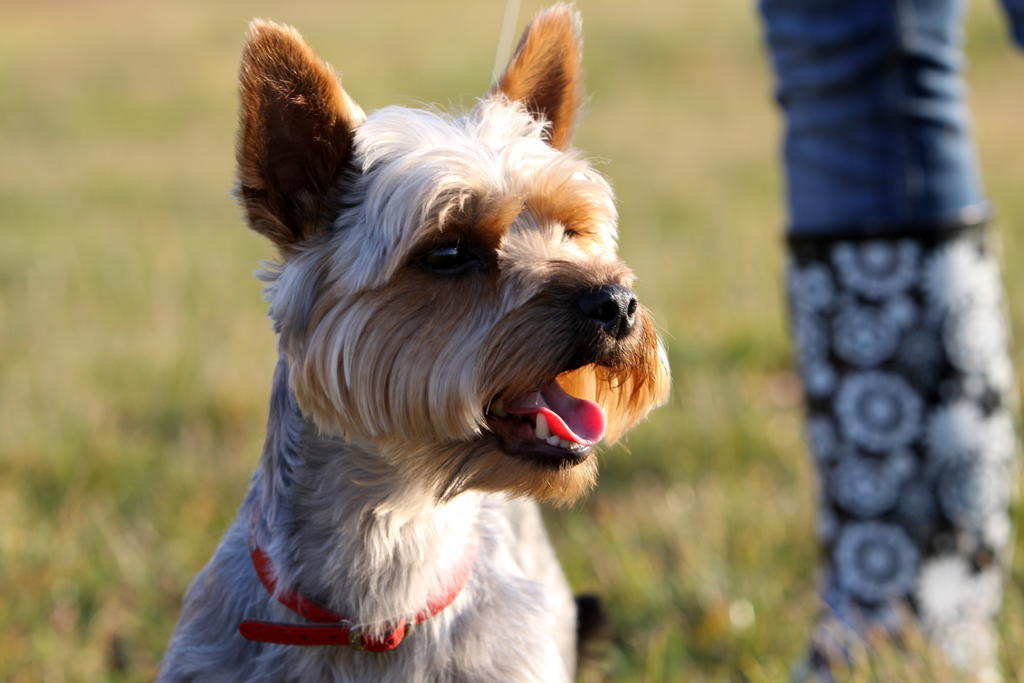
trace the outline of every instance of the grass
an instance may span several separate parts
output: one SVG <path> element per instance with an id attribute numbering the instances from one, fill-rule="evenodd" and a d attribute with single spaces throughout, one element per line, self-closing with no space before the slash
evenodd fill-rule
<path id="1" fill-rule="evenodd" d="M 343 74 L 348 89 L 369 110 L 392 102 L 469 104 L 487 88 L 502 10 L 501 3 L 344 3 L 146 3 L 44 0 L 5 8 L 0 33 L 0 482 L 0 679 L 14 681 L 135 681 L 153 678 L 188 582 L 207 559 L 234 514 L 260 450 L 275 344 L 252 271 L 271 249 L 243 227 L 231 196 L 236 71 L 241 34 L 252 15 L 292 22 Z M 589 104 L 578 138 L 618 189 L 623 253 L 640 276 L 640 295 L 656 312 L 669 345 L 675 380 L 673 399 L 622 446 L 604 454 L 601 488 L 575 510 L 548 514 L 552 534 L 574 587 L 606 596 L 618 636 L 607 662 L 584 677 L 591 681 L 782 680 L 801 653 L 814 611 L 813 473 L 801 443 L 799 388 L 792 374 L 782 306 L 777 120 L 753 9 L 746 3 L 585 2 Z M 975 5 L 969 19 L 972 100 L 988 188 L 1000 213 L 1010 301 L 1024 302 L 1024 235 L 1019 95 L 1024 63 L 1008 46 L 995 8 Z M 944 678 L 950 675 L 916 648 L 908 661 L 880 643 L 851 676 L 852 680 Z M 1017 552 L 1001 624 L 1008 678 L 1024 676 L 1014 653 L 1024 641 L 1024 558 Z M 519 24 L 539 6 L 525 2 Z"/>

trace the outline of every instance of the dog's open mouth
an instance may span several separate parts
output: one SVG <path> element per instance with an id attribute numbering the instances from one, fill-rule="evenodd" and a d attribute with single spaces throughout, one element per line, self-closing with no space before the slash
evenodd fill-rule
<path id="1" fill-rule="evenodd" d="M 537 459 L 550 460 L 554 464 L 574 464 L 585 459 L 594 445 L 605 435 L 606 419 L 603 409 L 595 402 L 575 397 L 565 392 L 555 379 L 540 389 L 524 394 L 511 400 L 494 402 L 487 414 L 487 425 L 501 441 L 506 451 L 515 455 L 526 455 Z"/>

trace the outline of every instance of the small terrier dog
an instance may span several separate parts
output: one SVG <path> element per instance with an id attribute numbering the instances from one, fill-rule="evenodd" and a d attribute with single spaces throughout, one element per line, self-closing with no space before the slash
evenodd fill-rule
<path id="1" fill-rule="evenodd" d="M 239 196 L 250 226 L 276 244 L 281 260 L 262 275 L 279 345 L 264 452 L 236 521 L 189 590 L 160 675 L 161 681 L 566 681 L 576 667 L 576 606 L 544 531 L 535 499 L 566 505 L 593 486 L 596 476 L 595 444 L 617 438 L 667 396 L 669 368 L 651 318 L 629 289 L 634 276 L 616 254 L 616 212 L 609 184 L 569 147 L 582 90 L 579 18 L 569 6 L 557 5 L 540 14 L 526 30 L 503 76 L 473 110 L 461 116 L 390 106 L 366 116 L 294 29 L 258 20 L 249 27 L 240 74 L 241 113 L 237 149 Z"/>

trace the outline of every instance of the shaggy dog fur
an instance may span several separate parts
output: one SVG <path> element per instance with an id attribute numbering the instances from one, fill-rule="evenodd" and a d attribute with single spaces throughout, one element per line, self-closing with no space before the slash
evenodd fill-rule
<path id="1" fill-rule="evenodd" d="M 651 318 L 631 294 L 632 273 L 616 256 L 616 212 L 610 187 L 569 145 L 582 93 L 579 18 L 561 4 L 535 18 L 500 80 L 472 111 L 458 116 L 392 106 L 365 116 L 295 30 L 259 20 L 250 25 L 241 67 L 241 117 L 237 151 L 239 194 L 251 227 L 275 243 L 281 260 L 263 275 L 280 348 L 264 452 L 236 521 L 190 589 L 159 680 L 562 681 L 575 672 L 576 609 L 532 499 L 567 505 L 595 484 L 595 443 L 616 438 L 666 397 L 669 370 Z M 452 604 L 416 627 L 395 650 L 377 653 L 341 646 L 303 646 L 247 641 L 238 630 L 247 618 L 291 624 L 308 623 L 269 594 L 254 570 L 249 544 L 260 547 L 271 561 L 279 595 L 292 590 L 359 623 L 364 637 L 377 637 L 448 589 L 461 568 L 472 562 L 468 580 Z"/>

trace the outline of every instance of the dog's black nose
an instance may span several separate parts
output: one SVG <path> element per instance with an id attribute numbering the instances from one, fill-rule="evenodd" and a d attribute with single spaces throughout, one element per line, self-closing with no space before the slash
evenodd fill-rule
<path id="1" fill-rule="evenodd" d="M 634 294 L 627 288 L 617 285 L 602 285 L 586 290 L 578 300 L 578 305 L 585 315 L 599 324 L 605 332 L 616 339 L 622 339 L 630 333 L 634 325 L 634 316 L 637 306 L 637 300 Z"/>

